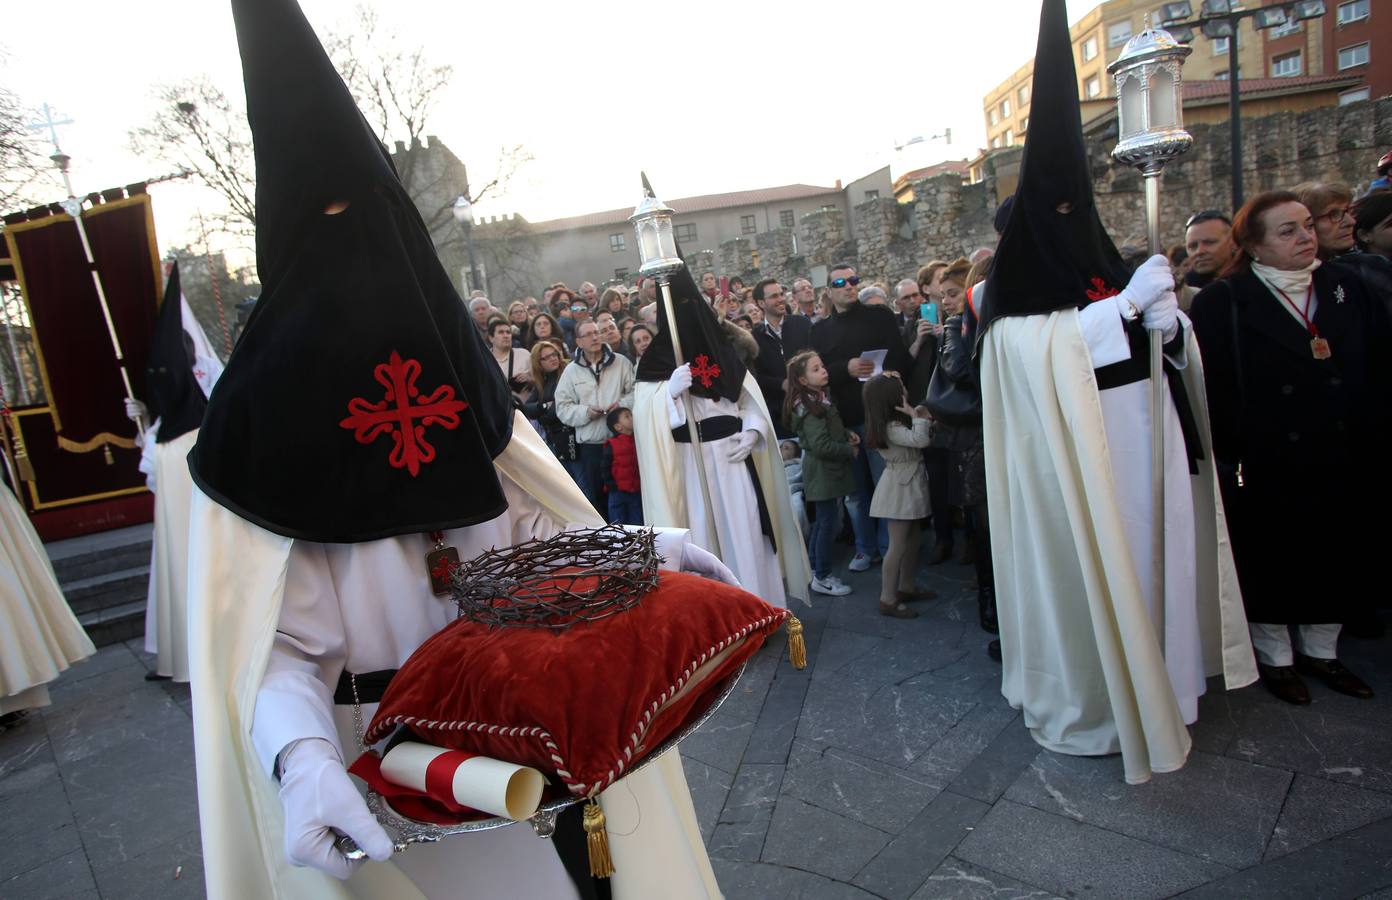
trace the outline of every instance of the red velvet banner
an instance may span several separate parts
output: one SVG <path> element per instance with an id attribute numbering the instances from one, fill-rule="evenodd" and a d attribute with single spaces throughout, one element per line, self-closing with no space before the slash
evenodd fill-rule
<path id="1" fill-rule="evenodd" d="M 104 314 L 76 224 L 68 215 L 56 215 L 5 224 L 5 239 L 32 323 L 48 405 L 24 410 L 17 420 L 37 477 L 22 494 L 31 511 L 127 496 L 144 491 L 144 478 L 138 470 L 139 451 L 135 446 L 136 426 L 125 417 L 123 382 Z M 142 396 L 145 364 L 162 284 L 149 195 L 140 194 L 91 206 L 81 214 L 135 395 Z"/>

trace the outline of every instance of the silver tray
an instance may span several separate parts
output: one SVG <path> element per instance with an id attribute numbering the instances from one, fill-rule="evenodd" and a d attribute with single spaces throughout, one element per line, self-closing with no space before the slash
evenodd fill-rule
<path id="1" fill-rule="evenodd" d="M 473 820 L 453 825 L 437 825 L 404 817 L 391 808 L 386 799 L 370 789 L 366 796 L 367 807 L 381 825 L 397 834 L 393 851 L 402 852 L 413 844 L 435 843 L 449 836 L 489 830 L 518 824 L 518 820 L 502 817 Z M 653 761 L 674 748 L 707 721 L 727 699 L 743 674 L 746 664 L 725 678 L 713 703 L 693 721 L 669 738 L 628 772 L 625 777 L 641 771 Z M 542 804 L 527 820 L 537 837 L 550 838 L 554 834 L 559 813 L 567 807 L 586 801 L 583 797 L 568 795 Z M 365 859 L 366 855 L 349 836 L 341 835 L 335 842 L 335 848 L 350 860 Z"/>

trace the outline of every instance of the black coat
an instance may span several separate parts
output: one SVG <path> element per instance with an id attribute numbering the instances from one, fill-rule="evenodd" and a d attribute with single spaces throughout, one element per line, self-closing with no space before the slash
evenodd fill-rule
<path id="1" fill-rule="evenodd" d="M 906 378 L 910 375 L 914 361 L 905 348 L 900 328 L 896 324 L 894 316 L 887 308 L 855 303 L 843 313 L 835 313 L 813 325 L 811 340 L 829 373 L 832 399 L 847 426 L 854 428 L 863 424 L 864 418 L 862 395 L 863 383 L 848 373 L 847 362 L 867 351 L 883 349 L 888 350 L 883 366 L 885 370 L 896 371 Z"/>
<path id="2" fill-rule="evenodd" d="M 775 422 L 775 427 L 780 437 L 787 436 L 788 432 L 782 422 L 782 411 L 785 395 L 783 384 L 786 378 L 786 364 L 793 356 L 811 346 L 812 323 L 803 316 L 784 316 L 780 337 L 772 332 L 765 323 L 754 327 L 753 334 L 758 346 L 758 356 L 753 367 L 754 374 Z"/>
<path id="3" fill-rule="evenodd" d="M 1190 313 L 1202 353 L 1216 461 L 1249 621 L 1268 623 L 1336 623 L 1346 621 L 1374 596 L 1370 588 L 1380 582 L 1379 531 L 1375 524 L 1385 513 L 1389 467 L 1385 463 L 1392 409 L 1392 345 L 1382 305 L 1368 293 L 1355 270 L 1327 262 L 1313 274 L 1317 303 L 1315 326 L 1333 351 L 1329 360 L 1314 359 L 1307 330 L 1250 271 L 1212 283 L 1197 295 Z"/>

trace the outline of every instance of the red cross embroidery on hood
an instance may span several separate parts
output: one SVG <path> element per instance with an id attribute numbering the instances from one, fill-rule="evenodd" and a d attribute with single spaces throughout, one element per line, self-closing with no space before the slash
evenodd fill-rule
<path id="1" fill-rule="evenodd" d="M 695 363 L 691 368 L 692 375 L 700 381 L 703 387 L 710 388 L 715 381 L 722 373 L 719 364 L 711 365 L 707 355 L 702 354 L 695 357 Z"/>
<path id="2" fill-rule="evenodd" d="M 1102 278 L 1093 276 L 1091 279 L 1092 288 L 1086 291 L 1086 295 L 1089 301 L 1096 301 L 1116 296 L 1120 291 L 1107 285 Z"/>
<path id="3" fill-rule="evenodd" d="M 349 416 L 340 422 L 341 428 L 352 429 L 358 444 L 370 444 L 383 433 L 390 434 L 394 443 L 388 461 L 393 468 L 406 468 L 413 477 L 419 473 L 421 465 L 434 461 L 436 450 L 425 438 L 425 428 L 436 424 L 453 431 L 460 423 L 459 412 L 468 407 L 466 402 L 454 398 L 454 388 L 443 384 L 423 399 L 415 383 L 422 372 L 420 363 L 412 358 L 404 360 L 393 350 L 388 362 L 374 367 L 374 377 L 386 390 L 384 398 L 376 404 L 358 396 L 348 402 Z"/>

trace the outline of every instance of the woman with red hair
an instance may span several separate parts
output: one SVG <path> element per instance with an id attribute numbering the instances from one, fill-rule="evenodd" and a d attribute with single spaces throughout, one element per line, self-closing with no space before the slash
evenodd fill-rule
<path id="1" fill-rule="evenodd" d="M 1372 690 L 1337 660 L 1337 641 L 1342 624 L 1363 619 L 1372 611 L 1369 585 L 1379 583 L 1374 528 L 1388 495 L 1386 464 L 1381 460 L 1391 428 L 1392 386 L 1388 320 L 1355 271 L 1336 261 L 1320 262 L 1316 221 L 1296 193 L 1275 191 L 1252 197 L 1233 220 L 1233 238 L 1240 251 L 1222 277 L 1197 295 L 1190 315 L 1203 355 L 1215 455 L 1245 604 L 1262 682 L 1280 699 L 1300 706 L 1312 701 L 1301 674 L 1317 678 L 1335 691 L 1359 698 L 1371 698 Z"/>

